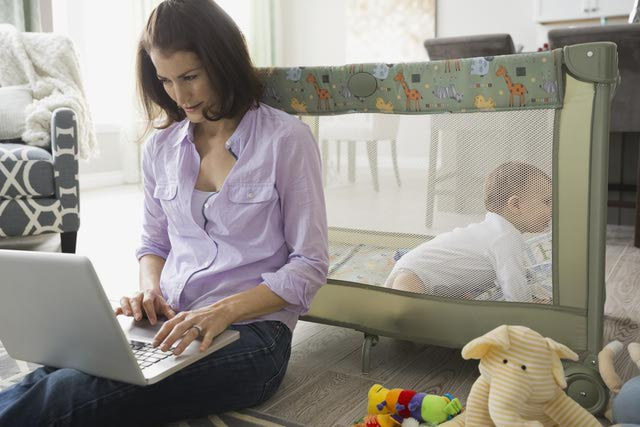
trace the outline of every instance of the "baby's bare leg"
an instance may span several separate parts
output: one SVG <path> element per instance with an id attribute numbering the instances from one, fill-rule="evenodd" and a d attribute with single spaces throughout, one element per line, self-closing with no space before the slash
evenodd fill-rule
<path id="1" fill-rule="evenodd" d="M 412 272 L 407 270 L 403 270 L 398 273 L 394 279 L 391 288 L 416 293 L 427 293 L 426 287 L 420 278 L 416 274 Z"/>

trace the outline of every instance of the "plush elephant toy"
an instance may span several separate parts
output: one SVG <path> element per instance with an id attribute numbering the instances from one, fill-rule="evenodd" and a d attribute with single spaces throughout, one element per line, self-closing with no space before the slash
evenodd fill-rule
<path id="1" fill-rule="evenodd" d="M 526 327 L 503 325 L 470 342 L 461 350 L 464 359 L 479 359 L 480 376 L 473 385 L 469 395 L 465 412 L 439 427 L 470 426 L 549 427 L 553 426 L 572 427 L 600 427 L 601 425 L 590 413 L 565 394 L 566 383 L 561 358 L 577 360 L 578 355 L 565 346 Z"/>

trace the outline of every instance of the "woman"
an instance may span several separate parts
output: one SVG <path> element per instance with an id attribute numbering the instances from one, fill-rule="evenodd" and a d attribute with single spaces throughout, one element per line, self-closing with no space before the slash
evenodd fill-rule
<path id="1" fill-rule="evenodd" d="M 152 12 L 138 47 L 138 88 L 149 120 L 165 119 L 143 148 L 144 212 L 142 243 L 137 252 L 140 265 L 140 291 L 122 299 L 116 313 L 157 322 L 160 316 L 167 318 L 153 344 L 179 355 L 190 342 L 201 338 L 200 350 L 205 350 L 226 327 L 240 330 L 239 340 L 152 386 L 141 387 L 98 378 L 70 369 L 39 368 L 17 385 L 0 394 L 0 425 L 152 425 L 257 405 L 272 396 L 283 378 L 290 353 L 292 332 L 299 315 L 305 312 L 320 285 L 325 282 L 328 266 L 326 218 L 318 149 L 308 128 L 295 118 L 258 102 L 261 88 L 241 33 L 231 19 L 212 0 L 166 0 Z"/>

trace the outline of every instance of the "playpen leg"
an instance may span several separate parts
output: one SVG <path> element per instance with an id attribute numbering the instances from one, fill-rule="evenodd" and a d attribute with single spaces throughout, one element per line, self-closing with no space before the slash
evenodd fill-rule
<path id="1" fill-rule="evenodd" d="M 364 333 L 364 339 L 362 349 L 362 370 L 363 374 L 368 374 L 370 370 L 370 364 L 371 360 L 370 359 L 371 348 L 375 346 L 378 343 L 379 337 L 376 335 Z"/>

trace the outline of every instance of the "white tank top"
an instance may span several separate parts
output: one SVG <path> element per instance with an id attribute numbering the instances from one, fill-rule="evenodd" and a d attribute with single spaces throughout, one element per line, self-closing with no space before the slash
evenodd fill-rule
<path id="1" fill-rule="evenodd" d="M 199 190 L 194 188 L 192 196 L 191 205 L 191 209 L 193 218 L 200 228 L 204 228 L 206 220 L 204 204 L 208 202 L 210 203 L 217 196 L 218 192 L 208 192 Z"/>

